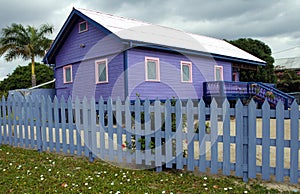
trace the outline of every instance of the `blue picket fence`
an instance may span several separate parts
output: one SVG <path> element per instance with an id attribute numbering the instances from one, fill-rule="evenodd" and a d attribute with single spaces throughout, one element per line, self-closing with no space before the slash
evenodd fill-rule
<path id="1" fill-rule="evenodd" d="M 156 168 L 159 172 L 163 167 L 181 169 L 186 168 L 190 171 L 209 172 L 213 174 L 221 173 L 225 175 L 230 175 L 234 174 L 246 181 L 250 178 L 256 178 L 259 173 L 264 180 L 270 180 L 274 176 L 276 181 L 283 182 L 285 177 L 289 177 L 290 183 L 299 183 L 299 149 L 300 145 L 299 136 L 299 124 L 300 112 L 298 104 L 294 102 L 289 110 L 285 110 L 282 102 L 278 103 L 276 109 L 271 109 L 267 101 L 263 104 L 262 109 L 257 109 L 254 101 L 245 107 L 239 100 L 234 108 L 230 108 L 228 101 L 220 105 L 213 99 L 210 106 L 206 106 L 203 100 L 195 101 L 167 100 L 163 102 L 146 100 L 141 102 L 138 98 L 135 102 L 108 99 L 105 103 L 101 97 L 97 102 L 93 99 L 57 99 L 46 98 L 42 96 L 23 98 L 12 97 L 6 100 L 3 96 L 0 105 L 0 144 L 8 144 L 12 146 L 36 149 L 40 151 L 61 152 L 69 154 L 89 157 L 92 162 L 94 157 L 123 166 L 129 166 L 139 168 Z"/>

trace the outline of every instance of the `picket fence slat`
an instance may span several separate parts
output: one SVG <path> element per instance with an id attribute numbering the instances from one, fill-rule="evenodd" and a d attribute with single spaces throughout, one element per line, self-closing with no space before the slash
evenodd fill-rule
<path id="1" fill-rule="evenodd" d="M 154 108 L 155 126 L 155 166 L 157 171 L 161 171 L 162 169 L 162 153 L 161 132 L 160 134 L 162 124 L 161 117 L 161 112 L 160 101 L 156 100 L 154 104 Z"/>
<path id="2" fill-rule="evenodd" d="M 222 112 L 223 120 L 223 174 L 226 175 L 230 175 L 230 106 L 228 101 L 224 101 L 223 104 L 223 114 Z"/>
<path id="3" fill-rule="evenodd" d="M 123 151 L 122 144 L 123 144 L 122 139 L 122 122 L 123 124 L 122 117 L 122 103 L 120 98 L 118 96 L 116 103 L 116 117 L 117 133 L 117 150 L 118 162 L 122 162 L 123 161 L 122 152 Z"/>
<path id="4" fill-rule="evenodd" d="M 151 153 L 152 149 L 151 144 L 151 133 L 152 135 L 151 126 L 151 120 L 150 107 L 150 103 L 149 99 L 146 99 L 144 103 L 144 111 L 145 129 L 145 161 L 145 165 L 151 165 Z"/>
<path id="5" fill-rule="evenodd" d="M 80 109 L 78 107 L 80 107 L 80 102 L 78 97 L 76 97 L 75 102 L 75 107 L 76 107 L 78 108 L 75 108 L 75 115 L 76 131 L 76 140 L 77 150 L 77 154 L 78 156 L 82 155 L 82 148 L 81 144 L 82 146 L 81 137 L 81 116 L 80 116 L 81 114 Z M 100 100 L 99 103 L 100 105 Z"/>
<path id="6" fill-rule="evenodd" d="M 54 109 L 53 104 L 51 99 L 48 95 L 47 102 L 47 118 L 48 124 L 49 144 L 49 151 L 52 152 L 53 152 L 54 147 L 53 136 L 53 107 Z M 27 120 L 26 118 L 28 117 L 25 117 L 25 121 Z M 26 127 L 26 124 L 25 125 Z"/>
<path id="7" fill-rule="evenodd" d="M 205 104 L 203 100 L 202 98 L 198 104 L 198 124 L 199 142 L 199 148 L 198 146 L 199 152 L 199 171 L 202 172 L 206 172 L 206 134 L 206 125 L 205 121 L 206 119 L 205 108 Z"/>
<path id="8" fill-rule="evenodd" d="M 240 100 L 238 100 L 236 104 L 235 111 L 235 120 L 236 138 L 236 145 L 235 143 L 236 150 L 236 154 L 235 161 L 236 159 L 235 171 L 235 175 L 239 177 L 242 177 L 243 175 L 243 147 L 244 149 L 243 142 L 243 106 Z"/>
<path id="9" fill-rule="evenodd" d="M 269 101 L 265 101 L 262 107 L 262 179 L 265 180 L 269 180 L 270 178 L 270 106 L 268 102 Z"/>
<path id="10" fill-rule="evenodd" d="M 236 176 L 243 177 L 244 182 L 251 178 L 256 178 L 257 174 L 261 174 L 263 180 L 270 180 L 274 174 L 277 182 L 283 182 L 287 175 L 291 183 L 298 184 L 300 175 L 299 164 L 299 149 L 300 145 L 299 136 L 299 105 L 294 101 L 290 109 L 285 110 L 282 102 L 278 103 L 276 109 L 271 109 L 267 101 L 263 103 L 262 109 L 257 109 L 253 98 L 248 105 L 243 105 L 239 99 L 234 108 L 230 108 L 229 103 L 226 99 L 213 99 L 209 107 L 202 98 L 196 103 L 190 99 L 186 101 L 182 100 L 151 101 L 147 99 L 143 101 L 139 98 L 133 101 L 127 98 L 123 103 L 119 97 L 115 102 L 111 97 L 105 102 L 101 96 L 96 102 L 94 98 L 89 99 L 85 98 L 81 101 L 78 97 L 74 100 L 54 97 L 53 101 L 50 97 L 30 97 L 19 98 L 12 96 L 6 100 L 3 96 L 0 105 L 0 145 L 7 144 L 12 146 L 29 148 L 44 151 L 69 153 L 89 157 L 91 163 L 96 156 L 106 161 L 117 162 L 138 168 L 140 165 L 161 171 L 164 164 L 166 168 L 172 168 L 174 164 L 178 170 L 186 167 L 188 171 L 193 171 L 198 167 L 199 172 L 206 172 L 209 167 L 212 174 L 216 174 L 221 170 L 223 175 L 231 175 L 233 170 Z M 271 130 L 271 120 L 275 120 L 276 128 Z M 271 153 L 271 147 L 275 147 L 277 153 Z M 271 154 L 276 154 L 275 161 L 271 160 Z M 289 158 L 285 158 L 285 151 L 289 152 Z M 289 122 L 291 127 L 284 128 Z"/>
<path id="11" fill-rule="evenodd" d="M 248 157 L 248 177 L 251 178 L 255 178 L 256 176 L 256 134 L 256 105 L 252 98 L 250 104 L 249 102 L 248 115 Z"/>
<path id="12" fill-rule="evenodd" d="M 284 106 L 281 100 L 277 105 L 276 108 L 276 181 L 281 182 L 283 181 L 284 173 Z"/>
<path id="13" fill-rule="evenodd" d="M 291 149 L 290 154 L 290 182 L 298 185 L 299 173 L 295 173 L 295 172 L 299 172 L 299 161 L 298 163 L 299 157 L 299 116 L 300 118 L 299 111 L 299 107 L 295 100 L 291 107 L 291 129 L 290 133 L 291 141 L 290 145 Z"/>
<path id="14" fill-rule="evenodd" d="M 181 100 L 177 100 L 176 105 L 176 125 L 176 168 L 179 169 L 183 169 L 183 147 L 182 130 L 182 124 L 183 126 L 182 119 L 182 104 Z"/>
<path id="15" fill-rule="evenodd" d="M 70 96 L 67 101 L 68 122 L 69 138 L 69 144 L 70 150 L 69 148 L 70 154 L 74 154 L 75 150 L 74 137 L 73 118 L 73 113 L 72 100 Z"/>
<path id="16" fill-rule="evenodd" d="M 213 174 L 217 174 L 218 170 L 218 140 L 217 142 L 218 136 L 218 110 L 217 103 L 215 99 L 214 98 L 211 104 L 211 116 L 210 120 L 211 126 L 211 141 L 210 139 L 211 147 L 211 173 Z"/>

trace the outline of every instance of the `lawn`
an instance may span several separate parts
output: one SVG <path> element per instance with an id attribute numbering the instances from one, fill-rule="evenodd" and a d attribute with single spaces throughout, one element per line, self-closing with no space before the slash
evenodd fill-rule
<path id="1" fill-rule="evenodd" d="M 227 178 L 223 177 L 218 178 L 204 175 L 195 175 L 189 172 L 170 170 L 158 173 L 153 170 L 138 170 L 122 169 L 99 160 L 90 163 L 86 158 L 62 155 L 44 152 L 40 153 L 34 150 L 30 150 L 1 145 L 0 148 L 0 171 L 1 175 L 0 184 L 0 193 L 114 193 L 204 193 L 278 193 L 278 190 L 270 190 L 256 183 L 243 183 L 241 179 L 231 177 Z"/>

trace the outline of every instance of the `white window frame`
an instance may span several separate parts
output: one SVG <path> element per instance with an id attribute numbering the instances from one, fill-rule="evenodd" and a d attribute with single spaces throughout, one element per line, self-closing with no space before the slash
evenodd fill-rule
<path id="1" fill-rule="evenodd" d="M 149 57 L 145 57 L 145 80 L 148 81 L 156 82 L 160 82 L 160 63 L 159 58 Z M 151 61 L 156 63 L 156 79 L 149 79 L 148 76 L 148 61 Z"/>
<path id="2" fill-rule="evenodd" d="M 86 21 L 81 21 L 83 22 L 79 22 L 78 27 L 79 28 L 78 32 L 80 33 L 88 31 L 88 22 Z M 83 30 L 81 30 L 81 25 L 84 24 L 85 24 L 86 28 Z"/>
<path id="3" fill-rule="evenodd" d="M 186 83 L 191 83 L 193 82 L 192 73 L 192 63 L 187 61 L 181 61 L 181 82 Z M 184 80 L 183 67 L 183 66 L 188 66 L 189 68 L 189 80 L 185 81 L 187 80 Z"/>
<path id="4" fill-rule="evenodd" d="M 72 65 L 66 65 L 68 66 L 64 66 L 63 69 L 63 78 L 64 84 L 72 83 L 73 82 L 72 73 Z M 67 80 L 66 73 L 67 69 L 70 69 L 70 80 Z"/>
<path id="5" fill-rule="evenodd" d="M 102 59 L 98 60 L 95 61 L 95 74 L 96 84 L 108 83 L 108 62 L 107 57 L 106 59 Z M 104 68 L 106 68 L 105 70 L 106 72 L 105 71 L 106 75 L 106 80 L 104 81 L 99 81 L 99 64 L 102 63 L 104 62 L 106 67 Z"/>
<path id="6" fill-rule="evenodd" d="M 215 65 L 214 68 L 214 80 L 217 81 L 224 81 L 223 66 Z M 220 80 L 217 80 L 217 76 L 216 72 L 217 74 L 217 69 L 220 69 Z"/>

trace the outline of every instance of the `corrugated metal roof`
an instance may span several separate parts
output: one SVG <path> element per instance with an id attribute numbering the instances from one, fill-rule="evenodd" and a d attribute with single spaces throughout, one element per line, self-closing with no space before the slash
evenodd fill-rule
<path id="1" fill-rule="evenodd" d="M 300 57 L 294 57 L 292 58 L 285 58 L 275 59 L 274 67 L 277 69 L 300 69 Z"/>
<path id="2" fill-rule="evenodd" d="M 259 63 L 265 63 L 264 61 L 238 48 L 223 40 L 195 34 L 185 32 L 180 30 L 158 25 L 155 25 L 133 19 L 126 18 L 91 10 L 81 9 L 77 8 L 76 10 L 80 12 L 104 27 L 122 39 L 127 40 L 131 40 L 139 42 L 148 43 L 170 47 L 174 48 L 178 48 L 209 53 L 219 55 L 253 61 Z"/>

